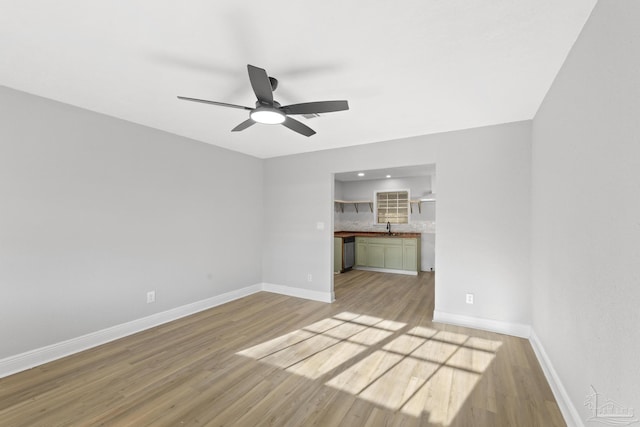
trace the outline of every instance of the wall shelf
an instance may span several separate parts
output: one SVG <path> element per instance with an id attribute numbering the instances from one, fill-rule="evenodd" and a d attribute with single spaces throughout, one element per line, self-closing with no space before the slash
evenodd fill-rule
<path id="1" fill-rule="evenodd" d="M 418 212 L 421 213 L 421 205 L 422 201 L 418 199 L 414 200 L 410 200 L 410 210 L 412 214 L 413 212 L 413 205 L 416 204 L 417 204 L 418 208 Z"/>
<path id="2" fill-rule="evenodd" d="M 333 201 L 340 206 L 341 212 L 344 213 L 344 205 L 347 204 L 353 204 L 357 213 L 359 213 L 359 205 L 362 204 L 368 204 L 371 213 L 373 213 L 373 202 L 370 200 L 354 200 L 352 201 L 340 200 L 337 199 Z"/>
<path id="3" fill-rule="evenodd" d="M 334 202 L 336 204 L 340 207 L 341 212 L 344 213 L 344 204 L 353 204 L 357 214 L 359 212 L 359 205 L 364 204 L 368 205 L 371 213 L 373 213 L 373 202 L 370 200 L 343 200 L 335 199 Z M 421 211 L 421 205 L 423 201 L 419 199 L 414 199 L 409 201 L 411 213 L 413 213 L 413 204 L 417 205 L 419 214 Z"/>
<path id="4" fill-rule="evenodd" d="M 432 198 L 423 199 L 418 199 L 410 200 L 411 213 L 413 213 L 413 204 L 417 204 L 418 208 L 418 212 L 421 213 L 421 207 L 422 203 L 435 202 L 435 196 L 430 197 Z"/>

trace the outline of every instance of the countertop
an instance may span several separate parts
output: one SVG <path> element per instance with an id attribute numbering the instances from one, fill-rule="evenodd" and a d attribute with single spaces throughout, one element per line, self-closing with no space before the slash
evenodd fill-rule
<path id="1" fill-rule="evenodd" d="M 334 232 L 334 237 L 344 238 L 347 237 L 378 237 L 401 238 L 421 238 L 421 233 L 400 232 L 398 233 L 393 232 L 392 234 L 385 232 L 375 232 L 353 231 L 340 231 L 338 232 Z"/>

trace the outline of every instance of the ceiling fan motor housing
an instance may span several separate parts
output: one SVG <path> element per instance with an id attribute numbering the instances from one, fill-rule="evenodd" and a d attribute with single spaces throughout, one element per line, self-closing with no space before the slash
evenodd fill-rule
<path id="1" fill-rule="evenodd" d="M 278 85 L 278 81 L 276 78 L 272 77 L 269 76 L 269 80 L 271 85 L 272 91 L 274 91 L 277 89 Z"/>

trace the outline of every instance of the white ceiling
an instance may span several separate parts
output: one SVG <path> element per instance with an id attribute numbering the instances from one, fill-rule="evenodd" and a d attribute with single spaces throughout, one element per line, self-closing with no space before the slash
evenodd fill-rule
<path id="1" fill-rule="evenodd" d="M 436 164 L 426 164 L 424 165 L 409 166 L 394 168 L 389 168 L 370 170 L 366 170 L 338 173 L 336 173 L 334 178 L 336 181 L 345 182 L 375 180 L 386 179 L 388 174 L 392 178 L 404 178 L 411 177 L 434 176 L 436 172 Z M 359 176 L 358 173 L 363 173 L 363 176 Z"/>
<path id="2" fill-rule="evenodd" d="M 63 0 L 0 0 L 0 81 L 2 85 L 263 158 L 528 119 L 532 118 L 597 0 L 409 0 L 395 3 L 387 0 L 330 1 L 245 1 L 229 0 L 176 2 L 151 0 L 109 1 Z M 242 132 L 230 133 L 231 129 L 249 116 L 245 111 L 176 100 L 177 95 L 207 99 L 253 107 L 255 99 L 247 77 L 246 64 L 262 67 L 281 82 L 274 97 L 283 104 L 347 98 L 351 111 L 325 114 L 316 119 L 299 119 L 318 132 L 308 139 L 281 126 L 256 125 Z"/>

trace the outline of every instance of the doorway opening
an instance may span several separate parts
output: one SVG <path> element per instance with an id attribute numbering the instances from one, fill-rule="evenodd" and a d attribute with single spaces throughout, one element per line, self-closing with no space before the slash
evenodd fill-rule
<path id="1" fill-rule="evenodd" d="M 364 270 L 402 274 L 419 274 L 423 272 L 434 273 L 435 267 L 436 176 L 436 164 L 425 164 L 412 166 L 367 170 L 357 170 L 335 173 L 333 177 L 334 210 L 333 221 L 334 238 L 333 251 L 333 275 L 348 274 L 353 270 Z M 335 281 L 332 279 L 332 292 L 339 298 L 335 291 Z M 341 276 L 340 284 L 345 282 Z"/>

